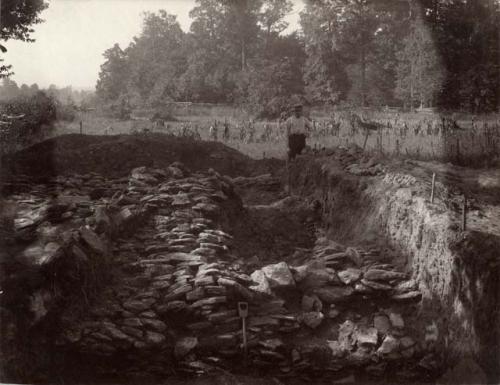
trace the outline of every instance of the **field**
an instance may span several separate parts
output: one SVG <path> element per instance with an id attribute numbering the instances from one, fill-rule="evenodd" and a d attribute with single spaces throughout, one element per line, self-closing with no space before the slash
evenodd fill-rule
<path id="1" fill-rule="evenodd" d="M 369 152 L 385 157 L 399 157 L 423 160 L 435 160 L 479 167 L 493 165 L 500 154 L 500 114 L 477 116 L 462 114 L 445 115 L 430 113 L 408 113 L 375 111 L 371 110 L 329 111 L 325 109 L 314 109 L 307 112 L 314 126 L 307 143 L 312 150 L 317 149 L 355 144 Z M 80 133 L 94 135 L 108 135 L 129 134 L 144 135 L 155 132 L 179 136 L 190 136 L 196 139 L 220 141 L 254 158 L 272 157 L 284 158 L 286 154 L 285 125 L 277 120 L 273 121 L 254 121 L 241 110 L 228 106 L 198 106 L 188 105 L 179 107 L 174 111 L 175 121 L 154 122 L 150 119 L 152 111 L 135 111 L 130 120 L 120 120 L 102 116 L 93 112 L 84 112 L 79 114 L 74 122 L 58 122 L 50 136 L 72 133 Z"/>

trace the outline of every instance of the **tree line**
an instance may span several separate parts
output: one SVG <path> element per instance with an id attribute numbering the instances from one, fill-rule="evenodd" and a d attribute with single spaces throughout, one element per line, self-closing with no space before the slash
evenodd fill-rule
<path id="1" fill-rule="evenodd" d="M 24 98 L 34 96 L 41 92 L 45 94 L 48 97 L 53 99 L 62 105 L 75 108 L 80 107 L 88 108 L 95 105 L 95 95 L 93 91 L 89 90 L 78 90 L 74 89 L 70 86 L 64 87 L 58 87 L 52 84 L 47 88 L 40 88 L 36 82 L 30 85 L 24 84 L 20 86 L 13 80 L 7 77 L 4 77 L 0 85 L 0 102 L 11 101 L 18 98 Z"/>
<path id="2" fill-rule="evenodd" d="M 300 28 L 292 33 L 283 33 L 287 28 L 286 16 L 294 9 L 291 0 L 197 0 L 190 14 L 193 21 L 189 31 L 184 33 L 175 17 L 164 10 L 145 14 L 142 32 L 124 49 L 116 44 L 105 52 L 96 89 L 99 98 L 108 103 L 129 103 L 135 106 L 159 106 L 174 101 L 242 104 L 257 114 L 275 115 L 294 95 L 313 104 L 372 106 L 436 107 L 482 112 L 495 111 L 499 106 L 500 64 L 499 47 L 500 6 L 497 0 L 308 0 L 300 16 Z"/>

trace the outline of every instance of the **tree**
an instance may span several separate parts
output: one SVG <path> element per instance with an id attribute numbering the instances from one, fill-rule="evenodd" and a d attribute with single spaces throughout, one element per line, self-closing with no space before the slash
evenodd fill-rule
<path id="1" fill-rule="evenodd" d="M 262 4 L 262 0 L 219 0 L 225 5 L 224 34 L 227 38 L 226 43 L 234 54 L 239 53 L 241 68 L 243 72 L 246 68 L 248 58 L 253 49 L 257 46 L 255 43 L 258 39 L 259 29 L 258 22 L 259 14 Z"/>
<path id="2" fill-rule="evenodd" d="M 420 16 L 411 22 L 411 29 L 409 34 L 403 41 L 403 48 L 398 54 L 399 63 L 397 74 L 397 82 L 396 95 L 406 102 L 413 109 L 414 103 L 417 99 L 422 107 L 427 104 L 432 104 L 441 88 L 443 77 L 443 70 L 435 44 L 428 27 Z"/>
<path id="3" fill-rule="evenodd" d="M 338 17 L 340 8 L 335 2 L 326 0 L 315 1 L 311 0 L 306 2 L 305 10 L 301 13 L 300 18 L 305 48 L 306 58 L 304 69 L 305 90 L 309 100 L 314 103 L 336 103 L 347 93 L 345 66 L 338 50 Z"/>
<path id="4" fill-rule="evenodd" d="M 264 0 L 262 8 L 258 17 L 258 22 L 264 33 L 265 47 L 268 48 L 273 35 L 277 36 L 283 32 L 288 27 L 289 23 L 284 20 L 285 16 L 291 12 L 293 8 L 293 3 L 289 0 Z"/>
<path id="5" fill-rule="evenodd" d="M 151 105 L 166 102 L 177 97 L 175 84 L 185 70 L 187 62 L 185 46 L 185 36 L 175 16 L 161 9 L 158 13 L 145 13 L 142 32 L 140 36 L 134 39 L 133 43 L 127 48 L 125 53 L 127 57 L 130 71 L 129 92 L 137 92 L 144 101 Z"/>
<path id="6" fill-rule="evenodd" d="M 11 39 L 33 42 L 34 40 L 30 35 L 35 31 L 31 26 L 43 22 L 39 16 L 42 11 L 48 7 L 48 3 L 43 0 L 5 0 L 0 2 L 0 40 L 7 41 Z M 0 78 L 10 75 L 11 65 L 2 65 L 3 59 L 0 59 Z M 5 52 L 6 48 L 0 44 L 0 51 Z"/>
<path id="7" fill-rule="evenodd" d="M 8 78 L 4 78 L 2 82 L 2 87 L 0 87 L 0 99 L 5 100 L 13 99 L 20 95 L 20 90 L 16 82 Z"/>
<path id="8" fill-rule="evenodd" d="M 127 92 L 127 81 L 129 77 L 129 69 L 125 53 L 117 43 L 113 47 L 105 51 L 103 55 L 106 60 L 102 65 L 96 87 L 96 93 L 99 98 L 106 102 L 116 101 L 119 97 L 119 96 Z"/>

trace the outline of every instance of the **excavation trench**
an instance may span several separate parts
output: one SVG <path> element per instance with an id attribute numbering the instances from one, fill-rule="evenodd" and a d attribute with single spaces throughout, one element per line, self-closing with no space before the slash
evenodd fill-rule
<path id="1" fill-rule="evenodd" d="M 69 382 L 130 382 L 226 375 L 308 382 L 433 382 L 463 357 L 483 363 L 478 376 L 498 377 L 499 296 L 498 273 L 498 236 L 472 230 L 464 233 L 457 229 L 459 214 L 454 212 L 453 194 L 441 193 L 433 206 L 426 201 L 428 187 L 409 173 L 395 173 L 353 149 L 300 158 L 291 166 L 289 178 L 275 161 L 271 174 L 231 178 L 212 171 L 188 170 L 183 164 L 136 168 L 119 176 L 88 173 L 65 178 L 53 177 L 38 185 L 21 178 L 13 179 L 3 202 L 5 243 L 2 266 L 2 381 L 43 382 L 59 379 Z M 249 303 L 245 350 L 243 346 L 242 322 L 237 310 L 238 302 Z M 283 182 L 290 179 L 291 196 L 284 193 Z"/>

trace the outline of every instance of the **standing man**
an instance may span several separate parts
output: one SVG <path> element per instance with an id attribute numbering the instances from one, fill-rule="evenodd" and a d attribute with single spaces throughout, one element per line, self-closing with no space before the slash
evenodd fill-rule
<path id="1" fill-rule="evenodd" d="M 311 130 L 312 129 L 310 120 L 302 115 L 303 110 L 301 104 L 296 104 L 294 107 L 294 114 L 287 119 L 285 123 L 288 141 L 288 161 L 295 159 L 296 155 L 301 154 L 306 144 L 306 138 Z"/>

